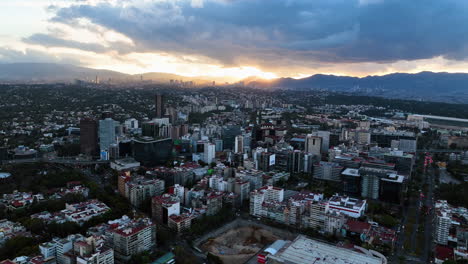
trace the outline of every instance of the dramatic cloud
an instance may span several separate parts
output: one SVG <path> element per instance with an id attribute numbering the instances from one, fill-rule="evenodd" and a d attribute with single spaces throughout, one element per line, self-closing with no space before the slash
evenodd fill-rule
<path id="1" fill-rule="evenodd" d="M 58 10 L 53 20 L 65 23 L 70 23 L 79 18 L 85 18 L 95 23 L 122 33 L 135 41 L 141 49 L 204 55 L 218 60 L 226 64 L 237 63 L 248 58 L 260 59 L 287 56 L 296 59 L 306 59 L 333 62 L 382 62 L 421 59 L 442 56 L 452 59 L 463 59 L 467 56 L 468 27 L 461 26 L 468 20 L 468 2 L 463 0 L 411 0 L 364 1 L 346 0 L 300 0 L 268 1 L 254 0 L 210 1 L 163 1 L 151 2 L 141 1 L 125 2 L 121 4 L 74 5 Z"/>
<path id="2" fill-rule="evenodd" d="M 75 0 L 48 7 L 50 25 L 67 26 L 75 30 L 87 30 L 96 36 L 83 39 L 74 39 L 65 34 L 58 34 L 52 29 L 23 38 L 24 43 L 49 47 L 58 47 L 81 50 L 101 54 L 117 54 L 123 61 L 126 54 L 166 54 L 191 64 L 196 62 L 227 67 L 253 66 L 280 74 L 293 75 L 292 71 L 313 72 L 319 69 L 338 71 L 346 67 L 356 67 L 355 72 L 381 73 L 414 65 L 414 69 L 419 68 L 418 62 L 430 60 L 449 66 L 449 61 L 463 65 L 468 56 L 468 27 L 464 25 L 468 19 L 468 1 L 464 0 L 281 0 L 129 0 L 122 1 L 109 0 Z M 110 40 L 101 36 L 106 32 L 113 32 L 120 37 L 116 40 Z"/>

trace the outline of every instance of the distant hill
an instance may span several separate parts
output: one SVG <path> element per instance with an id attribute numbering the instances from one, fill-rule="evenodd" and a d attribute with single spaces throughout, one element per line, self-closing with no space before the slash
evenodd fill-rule
<path id="1" fill-rule="evenodd" d="M 415 99 L 464 103 L 468 102 L 468 74 L 464 73 L 426 72 L 421 72 L 415 74 L 397 73 L 380 76 L 369 76 L 361 78 L 353 77 L 317 74 L 302 79 L 282 78 L 266 80 L 253 76 L 243 80 L 244 85 L 258 88 L 273 89 L 312 90 L 320 90 L 387 97 L 392 98 Z M 152 72 L 132 75 L 114 71 L 93 69 L 65 64 L 43 63 L 15 63 L 11 64 L 0 64 L 0 81 L 29 82 L 70 82 L 78 79 L 92 81 L 97 77 L 101 80 L 127 81 L 150 80 L 161 83 L 167 83 L 171 80 L 184 81 L 192 81 L 198 85 L 210 85 L 214 81 L 218 84 L 222 84 L 227 81 L 236 83 L 236 79 L 221 77 L 201 76 L 189 77 L 166 73 Z"/>
<path id="2" fill-rule="evenodd" d="M 197 84 L 210 84 L 214 81 L 219 84 L 229 81 L 235 81 L 237 80 L 218 77 L 203 76 L 189 77 L 168 73 L 152 72 L 132 75 L 114 71 L 106 70 L 101 70 L 65 64 L 43 63 L 12 63 L 10 64 L 0 64 L 0 81 L 33 82 L 55 82 L 59 81 L 70 82 L 78 79 L 83 80 L 94 81 L 97 77 L 101 80 L 106 80 L 110 79 L 118 81 L 122 81 L 139 80 L 143 77 L 143 80 L 150 80 L 162 83 L 167 83 L 171 80 L 185 81 L 193 81 Z"/>
<path id="3" fill-rule="evenodd" d="M 72 81 L 76 79 L 89 80 L 95 80 L 96 76 L 101 80 L 106 80 L 110 78 L 122 80 L 132 76 L 123 73 L 107 70 L 99 70 L 65 64 L 43 63 L 14 63 L 12 64 L 0 64 L 0 80 L 7 81 L 33 81 L 42 82 L 65 81 Z"/>
<path id="4" fill-rule="evenodd" d="M 276 88 L 298 90 L 322 90 L 342 92 L 349 92 L 380 96 L 396 98 L 406 98 L 410 97 L 414 99 L 418 98 L 448 101 L 466 100 L 468 97 L 468 74 L 464 73 L 448 73 L 442 72 L 438 73 L 432 72 L 421 72 L 415 74 L 397 73 L 380 76 L 369 76 L 361 78 L 355 77 L 317 74 L 301 79 L 281 78 L 268 81 L 256 80 L 250 82 L 246 82 L 247 85 L 259 88 Z"/>

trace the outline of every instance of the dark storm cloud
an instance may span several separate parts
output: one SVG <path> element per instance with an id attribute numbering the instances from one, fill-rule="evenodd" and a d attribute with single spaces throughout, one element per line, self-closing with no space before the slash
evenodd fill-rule
<path id="1" fill-rule="evenodd" d="M 468 0 L 389 0 L 383 1 L 333 0 L 235 0 L 226 1 L 206 0 L 201 7 L 196 7 L 189 1 L 175 1 L 146 3 L 127 1 L 125 5 L 100 4 L 96 6 L 78 4 L 67 8 L 57 9 L 53 21 L 71 24 L 78 18 L 86 18 L 97 24 L 124 34 L 133 40 L 136 45 L 134 51 L 160 51 L 179 54 L 196 54 L 206 56 L 219 61 L 226 65 L 237 64 L 247 61 L 259 61 L 263 64 L 269 64 L 281 61 L 284 56 L 298 61 L 345 62 L 385 62 L 431 58 L 437 56 L 443 56 L 450 59 L 463 60 L 468 56 Z M 63 43 L 72 46 L 77 43 Z M 94 47 L 81 47 L 90 49 Z"/>

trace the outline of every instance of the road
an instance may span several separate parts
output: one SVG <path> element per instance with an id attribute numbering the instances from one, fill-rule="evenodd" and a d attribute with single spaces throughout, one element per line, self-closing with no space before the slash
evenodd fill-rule
<path id="1" fill-rule="evenodd" d="M 435 176 L 435 170 L 429 165 L 426 172 L 423 175 L 420 194 L 421 193 L 424 185 L 427 184 L 427 190 L 423 194 L 410 200 L 408 206 L 403 206 L 403 212 L 400 226 L 402 227 L 395 244 L 395 254 L 390 259 L 389 263 L 399 263 L 399 258 L 404 256 L 405 262 L 403 263 L 431 263 L 432 259 L 432 253 L 434 249 L 433 236 L 433 225 L 434 211 L 430 209 L 428 214 L 424 216 L 424 213 L 421 214 L 421 209 L 423 205 L 427 208 L 434 208 L 434 202 Z M 418 235 L 418 230 L 422 224 L 424 226 L 423 233 L 423 245 L 421 243 L 420 232 Z M 405 229 L 411 228 L 412 232 L 408 238 L 405 233 Z M 417 255 L 413 252 L 417 252 L 420 251 L 421 255 Z M 412 221 L 408 221 L 409 217 L 413 217 Z M 408 224 L 412 222 L 415 224 L 410 225 Z M 405 243 L 408 239 L 410 243 Z M 404 247 L 409 245 L 409 249 Z"/>
<path id="2" fill-rule="evenodd" d="M 423 202 L 425 206 L 429 209 L 427 214 L 425 218 L 424 241 L 425 241 L 422 259 L 426 263 L 432 262 L 432 258 L 431 253 L 434 252 L 433 234 L 434 230 L 433 224 L 434 214 L 434 200 L 435 178 L 435 169 L 430 166 L 429 167 L 426 174 L 426 182 L 428 185 L 428 189 Z"/>

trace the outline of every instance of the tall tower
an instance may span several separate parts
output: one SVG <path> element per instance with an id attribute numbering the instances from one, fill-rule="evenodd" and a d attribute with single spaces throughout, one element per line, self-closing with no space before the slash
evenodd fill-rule
<path id="1" fill-rule="evenodd" d="M 80 120 L 80 149 L 81 153 L 88 155 L 97 155 L 98 151 L 98 124 L 96 120 L 91 118 L 85 118 Z"/>
<path id="2" fill-rule="evenodd" d="M 164 96 L 160 94 L 157 94 L 155 97 L 155 110 L 156 118 L 161 118 L 163 117 L 165 113 L 164 102 Z"/>

